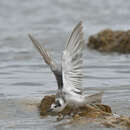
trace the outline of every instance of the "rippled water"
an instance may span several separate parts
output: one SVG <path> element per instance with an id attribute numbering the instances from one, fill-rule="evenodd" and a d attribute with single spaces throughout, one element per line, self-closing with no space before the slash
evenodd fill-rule
<path id="1" fill-rule="evenodd" d="M 64 129 L 86 129 L 86 126 L 58 126 L 58 124 L 55 117 L 40 118 L 37 105 L 43 97 L 45 95 L 54 93 L 57 88 L 54 76 L 50 71 L 46 64 L 43 61 L 41 57 L 32 44 L 28 37 L 28 33 L 32 33 L 40 42 L 46 46 L 56 60 L 60 62 L 61 54 L 68 36 L 74 26 L 81 20 L 84 22 L 85 39 L 87 40 L 88 36 L 97 32 L 104 28 L 121 29 L 125 30 L 130 28 L 130 19 L 129 10 L 130 0 L 121 0 L 115 1 L 111 0 L 107 1 L 103 0 L 93 0 L 95 1 L 83 0 L 80 1 L 76 0 L 46 0 L 42 1 L 38 0 L 37 1 L 25 0 L 1 0 L 0 3 L 0 126 L 1 130 L 7 129 L 28 130 L 49 130 L 53 128 L 57 130 Z M 130 116 L 130 55 L 108 54 L 99 53 L 95 51 L 89 50 L 86 48 L 84 55 L 84 67 L 85 75 L 83 87 L 90 92 L 97 92 L 103 90 L 105 91 L 103 102 L 111 106 L 114 112 Z M 87 126 L 88 129 L 101 129 L 94 126 Z"/>

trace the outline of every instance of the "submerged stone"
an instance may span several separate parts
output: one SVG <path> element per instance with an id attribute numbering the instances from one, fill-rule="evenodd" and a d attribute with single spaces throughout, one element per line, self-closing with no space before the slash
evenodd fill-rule
<path id="1" fill-rule="evenodd" d="M 126 31 L 113 31 L 109 29 L 105 29 L 107 30 L 104 30 L 96 34 L 89 37 L 88 43 L 87 45 L 89 48 L 97 50 L 101 52 L 113 52 L 126 53 L 130 53 L 130 30 Z"/>

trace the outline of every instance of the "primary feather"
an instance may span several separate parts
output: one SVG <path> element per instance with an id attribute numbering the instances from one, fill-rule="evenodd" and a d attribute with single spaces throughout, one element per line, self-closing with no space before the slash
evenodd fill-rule
<path id="1" fill-rule="evenodd" d="M 29 37 L 34 45 L 37 49 L 43 58 L 45 62 L 45 63 L 49 65 L 56 78 L 58 86 L 58 89 L 61 89 L 63 85 L 62 78 L 62 76 L 61 65 L 58 66 L 54 60 L 52 60 L 52 59 L 48 52 L 45 48 L 41 46 L 39 42 L 31 35 L 29 33 Z"/>
<path id="2" fill-rule="evenodd" d="M 80 94 L 82 94 L 82 90 L 81 86 L 83 77 L 83 73 L 82 68 L 83 70 L 83 64 L 82 53 L 84 46 L 83 34 L 82 29 L 82 22 L 79 22 L 79 23 L 73 30 L 67 43 L 64 52 L 63 50 L 62 64 L 62 68 L 63 84 L 63 88 L 65 92 L 74 92 Z"/>

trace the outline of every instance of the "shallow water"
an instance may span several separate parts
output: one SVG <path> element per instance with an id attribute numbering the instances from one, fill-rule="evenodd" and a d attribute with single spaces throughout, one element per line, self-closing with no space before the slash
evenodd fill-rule
<path id="1" fill-rule="evenodd" d="M 85 39 L 87 40 L 88 36 L 97 32 L 104 28 L 121 29 L 125 30 L 130 28 L 130 22 L 129 9 L 130 1 L 126 0 L 125 1 L 121 0 L 116 1 L 110 0 L 109 1 L 101 0 L 90 1 L 88 0 L 84 1 L 72 0 L 52 0 L 37 1 L 25 0 L 12 0 L 11 2 L 8 0 L 1 0 L 0 3 L 0 126 L 1 130 L 13 130 L 17 129 L 22 130 L 49 130 L 53 128 L 57 130 L 64 129 L 64 130 L 69 129 L 86 129 L 86 127 L 89 129 L 108 129 L 106 128 L 99 128 L 93 125 L 85 126 L 60 126 L 54 117 L 40 118 L 38 108 L 37 110 L 37 105 L 43 97 L 45 95 L 55 93 L 57 86 L 54 77 L 47 66 L 43 61 L 41 57 L 32 44 L 28 37 L 28 33 L 32 33 L 40 42 L 46 46 L 56 60 L 60 62 L 61 54 L 68 36 L 74 26 L 81 20 L 84 22 Z M 108 54 L 99 53 L 95 51 L 89 50 L 86 48 L 84 55 L 84 71 L 85 75 L 83 87 L 87 90 L 88 93 L 92 92 L 92 93 L 104 90 L 105 93 L 103 99 L 104 104 L 107 104 L 111 106 L 113 111 L 119 114 L 124 114 L 130 116 L 130 55 Z"/>

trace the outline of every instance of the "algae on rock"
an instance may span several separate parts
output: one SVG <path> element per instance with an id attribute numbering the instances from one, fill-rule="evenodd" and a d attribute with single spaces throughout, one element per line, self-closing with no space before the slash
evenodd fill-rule
<path id="1" fill-rule="evenodd" d="M 77 113 L 75 113 L 72 117 L 69 122 L 63 124 L 63 125 L 67 124 L 66 125 L 74 123 L 87 124 L 87 122 L 90 123 L 97 123 L 101 126 L 109 127 L 120 128 L 130 128 L 130 117 L 122 116 L 117 115 L 112 113 L 111 107 L 107 105 L 101 104 L 95 104 L 91 105 L 87 105 L 78 109 L 77 108 Z M 54 103 L 55 99 L 55 95 L 49 95 L 51 96 L 46 96 L 43 98 L 39 107 L 40 109 L 40 115 L 43 116 L 51 115 L 55 116 L 62 115 L 66 116 L 67 115 L 71 116 L 71 115 L 74 110 L 71 106 L 66 106 L 64 110 L 62 112 L 53 114 L 47 112 L 50 108 L 52 103 Z"/>
<path id="2" fill-rule="evenodd" d="M 88 43 L 87 45 L 89 48 L 97 50 L 101 52 L 113 52 L 126 53 L 130 53 L 130 30 L 126 31 L 113 31 L 109 29 L 105 29 L 107 30 L 104 30 L 96 34 L 89 37 Z"/>
<path id="3" fill-rule="evenodd" d="M 82 124 L 93 123 L 97 123 L 101 126 L 107 127 L 122 128 L 130 128 L 130 117 L 115 115 L 117 114 L 113 114 L 110 106 L 102 104 L 95 104 L 87 105 L 78 109 L 77 110 L 77 114 L 75 111 L 75 113 L 72 117 L 71 115 L 74 111 L 74 109 L 70 106 L 66 106 L 64 110 L 62 112 L 58 113 L 48 113 L 48 111 L 52 103 L 54 103 L 55 99 L 55 95 L 49 95 L 51 96 L 46 96 L 42 99 L 39 109 L 40 107 L 40 115 L 43 116 L 51 115 L 54 116 L 54 115 L 56 116 L 61 115 L 65 116 L 67 115 L 71 117 L 69 122 L 63 123 L 63 125 L 67 125 L 75 123 L 78 124 L 78 123 Z"/>

